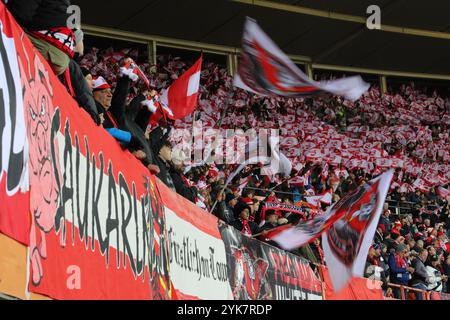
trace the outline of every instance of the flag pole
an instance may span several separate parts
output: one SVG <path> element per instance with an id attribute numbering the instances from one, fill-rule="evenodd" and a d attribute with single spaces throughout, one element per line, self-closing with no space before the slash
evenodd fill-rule
<path id="1" fill-rule="evenodd" d="M 218 124 L 218 129 L 221 129 L 222 122 L 227 110 L 230 103 L 231 97 L 232 94 L 229 91 L 227 98 L 227 102 L 225 107 L 223 111 L 220 116 L 220 118 Z M 227 181 L 221 190 L 220 193 L 223 193 L 231 181 Z M 212 214 L 218 202 L 216 197 L 215 201 L 210 211 L 211 211 Z M 217 147 L 217 140 L 215 141 L 216 145 L 215 147 Z"/>

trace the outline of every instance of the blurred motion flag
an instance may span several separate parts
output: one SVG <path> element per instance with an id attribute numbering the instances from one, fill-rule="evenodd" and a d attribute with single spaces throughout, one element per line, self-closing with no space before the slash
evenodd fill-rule
<path id="1" fill-rule="evenodd" d="M 247 17 L 244 29 L 242 44 L 242 49 L 238 71 L 234 79 L 235 86 L 254 93 L 265 96 L 276 96 L 295 97 L 327 92 L 342 96 L 352 101 L 356 101 L 369 89 L 370 85 L 364 81 L 360 76 L 355 76 L 334 80 L 318 82 L 308 78 L 280 49 L 262 30 L 254 20 Z"/>
<path id="2" fill-rule="evenodd" d="M 344 197 L 344 202 L 335 210 L 344 212 L 343 216 L 338 220 L 327 230 L 322 235 L 322 244 L 325 260 L 328 266 L 330 278 L 335 292 L 339 291 L 346 286 L 349 281 L 354 277 L 363 277 L 366 262 L 369 249 L 372 243 L 386 197 L 393 175 L 393 169 L 364 184 L 351 195 Z"/>
<path id="3" fill-rule="evenodd" d="M 231 173 L 226 182 L 227 186 L 247 165 L 252 164 L 262 163 L 265 170 L 262 174 L 273 175 L 280 173 L 285 176 L 289 176 L 292 170 L 292 163 L 279 149 L 279 137 L 271 136 L 262 138 L 258 136 L 247 144 L 246 148 L 246 152 L 242 153 L 237 161 L 241 164 L 233 173 Z"/>
<path id="4" fill-rule="evenodd" d="M 161 106 L 169 117 L 174 120 L 181 119 L 190 114 L 194 111 L 197 105 L 198 92 L 199 88 L 201 70 L 202 60 L 202 55 L 197 62 L 182 75 L 178 79 L 174 81 L 170 87 L 162 91 L 161 98 Z"/>
<path id="5" fill-rule="evenodd" d="M 352 276 L 362 276 L 369 248 L 372 242 L 376 228 L 393 174 L 391 170 L 370 181 L 344 197 L 334 204 L 321 216 L 316 216 L 311 220 L 297 224 L 270 238 L 279 244 L 283 249 L 290 250 L 304 245 L 321 235 L 325 258 L 335 291 L 339 291 Z"/>

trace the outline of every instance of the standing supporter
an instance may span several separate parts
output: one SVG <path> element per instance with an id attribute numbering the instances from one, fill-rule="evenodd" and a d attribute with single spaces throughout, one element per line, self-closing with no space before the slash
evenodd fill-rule
<path id="1" fill-rule="evenodd" d="M 411 280 L 411 273 L 415 270 L 407 265 L 407 246 L 404 244 L 398 244 L 395 250 L 391 252 L 390 256 L 388 261 L 390 270 L 390 279 L 392 283 L 407 286 L 409 281 Z M 394 289 L 394 294 L 397 299 L 400 299 L 400 290 L 397 288 Z"/>
<path id="2" fill-rule="evenodd" d="M 438 255 L 435 255 L 430 258 L 431 264 L 426 267 L 427 272 L 429 281 L 428 288 L 431 291 L 442 292 L 443 288 L 445 282 L 447 282 L 447 276 L 441 274 L 439 270 L 441 261 Z"/>
<path id="3" fill-rule="evenodd" d="M 69 92 L 81 107 L 86 110 L 97 125 L 101 125 L 102 123 L 101 117 L 99 116 L 95 100 L 94 99 L 92 91 L 93 87 L 92 76 L 88 70 L 80 67 L 74 59 L 70 59 L 69 66 L 70 79 L 63 77 L 62 81 L 68 89 Z M 81 30 L 76 30 L 77 42 L 75 50 L 81 57 L 83 54 L 83 34 Z"/>
<path id="4" fill-rule="evenodd" d="M 138 142 L 142 149 L 143 153 L 141 160 L 144 165 L 153 173 L 159 173 L 159 168 L 155 163 L 155 156 L 148 139 L 145 133 L 147 128 L 147 125 L 151 116 L 156 112 L 156 108 L 151 97 L 150 97 L 147 89 L 142 89 L 142 92 L 135 97 L 130 103 L 126 109 L 125 125 Z"/>
<path id="5" fill-rule="evenodd" d="M 427 250 L 423 249 L 419 249 L 417 252 L 417 256 L 414 260 L 412 265 L 414 269 L 414 271 L 412 275 L 411 284 L 412 287 L 422 290 L 428 290 L 428 274 L 425 266 L 425 262 L 427 261 L 428 254 Z M 418 300 L 422 300 L 422 294 L 418 292 Z"/>
<path id="6" fill-rule="evenodd" d="M 152 138 L 151 148 L 155 155 L 155 159 L 154 160 L 156 164 L 159 169 L 159 171 L 156 175 L 163 183 L 175 192 L 176 192 L 176 189 L 170 173 L 171 168 L 170 163 L 172 159 L 171 154 L 172 150 L 172 146 L 168 140 L 168 135 L 167 133 L 163 135 L 161 139 L 154 141 Z"/>
<path id="7" fill-rule="evenodd" d="M 196 198 L 196 194 L 194 190 L 191 185 L 190 181 L 187 179 L 183 173 L 183 165 L 181 160 L 172 157 L 171 166 L 169 172 L 176 190 L 176 192 L 185 198 L 194 203 Z"/>
<path id="8" fill-rule="evenodd" d="M 387 286 L 388 283 L 387 278 L 385 271 L 386 270 L 385 263 L 384 258 L 383 260 L 381 245 L 374 243 L 369 249 L 368 257 L 366 262 L 365 277 L 376 280 L 381 281 L 383 283 L 382 287 L 385 292 L 388 289 Z"/>
<path id="9" fill-rule="evenodd" d="M 236 206 L 237 211 L 234 212 L 239 212 L 239 217 L 234 221 L 232 225 L 244 235 L 248 236 L 249 237 L 263 232 L 255 222 L 249 220 L 250 213 L 251 209 L 250 209 L 249 205 L 245 204 L 246 203 L 242 203 L 238 206 Z"/>
<path id="10" fill-rule="evenodd" d="M 448 254 L 445 260 L 443 270 L 444 268 L 444 274 L 447 278 L 448 280 L 450 277 L 450 254 Z M 447 280 L 446 287 L 446 293 L 450 293 L 450 286 Z"/>
<path id="11" fill-rule="evenodd" d="M 262 230 L 267 230 L 267 231 L 272 229 L 278 227 L 278 222 L 279 216 L 275 210 L 267 210 L 266 214 L 265 215 L 265 219 L 262 223 L 261 221 L 260 225 L 259 225 Z"/>
<path id="12" fill-rule="evenodd" d="M 128 148 L 138 159 L 143 160 L 150 156 L 141 150 L 145 148 L 146 143 L 138 140 L 137 136 L 130 132 L 126 122 L 126 102 L 130 89 L 131 81 L 137 81 L 138 77 L 131 68 L 126 66 L 131 64 L 132 59 L 128 58 L 124 60 L 124 65 L 121 69 L 122 76 L 119 80 L 115 89 L 114 94 L 112 94 L 111 87 L 103 77 L 99 77 L 94 80 L 93 96 L 96 102 L 97 109 L 104 119 L 103 126 L 113 137 Z M 149 167 L 150 171 L 154 173 L 157 172 L 158 168 Z M 148 166 L 148 163 L 143 163 Z"/>
<path id="13" fill-rule="evenodd" d="M 219 193 L 217 199 L 218 203 L 215 210 L 216 210 L 216 215 L 222 220 L 228 224 L 232 224 L 235 220 L 234 212 L 234 208 L 237 203 L 237 198 L 231 193 L 229 193 L 224 196 L 224 193 Z"/>
<path id="14" fill-rule="evenodd" d="M 387 208 L 385 206 L 383 213 L 380 218 L 380 223 L 384 225 L 384 229 L 388 232 L 392 231 L 391 230 L 391 224 L 390 219 L 391 211 Z"/>

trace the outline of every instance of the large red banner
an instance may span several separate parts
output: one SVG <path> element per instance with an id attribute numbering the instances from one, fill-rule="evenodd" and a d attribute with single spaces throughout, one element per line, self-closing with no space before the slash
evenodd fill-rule
<path id="1" fill-rule="evenodd" d="M 77 105 L 3 5 L 0 3 L 2 73 L 0 77 L 2 109 L 0 116 L 0 127 L 2 135 L 0 183 L 0 232 L 29 246 L 29 290 L 57 299 L 277 299 L 320 299 L 322 290 L 320 282 L 305 260 L 250 239 L 243 239 L 232 230 L 227 232 L 219 220 L 168 189 L 101 127 L 95 126 L 88 114 Z"/>

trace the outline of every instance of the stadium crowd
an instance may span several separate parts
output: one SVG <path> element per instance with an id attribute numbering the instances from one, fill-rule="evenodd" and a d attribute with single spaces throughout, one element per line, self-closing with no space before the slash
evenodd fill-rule
<path id="1" fill-rule="evenodd" d="M 388 288 L 388 283 L 406 285 L 419 289 L 450 293 L 447 281 L 450 271 L 450 202 L 450 99 L 427 93 L 411 84 L 403 86 L 399 91 L 382 94 L 375 85 L 356 103 L 332 96 L 289 99 L 260 97 L 233 87 L 232 78 L 224 67 L 211 62 L 203 63 L 198 107 L 194 114 L 175 121 L 165 115 L 158 96 L 193 63 L 168 55 L 158 55 L 156 65 L 136 62 L 140 53 L 135 49 L 116 51 L 112 48 L 101 50 L 93 48 L 84 54 L 82 30 L 71 30 L 66 27 L 68 1 L 48 1 L 53 5 L 43 10 L 38 1 L 32 6 L 25 6 L 19 1 L 12 1 L 7 5 L 18 21 L 27 31 L 31 40 L 82 108 L 90 114 L 95 124 L 101 126 L 174 191 L 233 226 L 244 234 L 277 245 L 265 237 L 268 231 L 283 225 L 309 219 L 324 212 L 329 205 L 389 168 L 395 168 L 395 174 L 367 261 L 366 276 L 379 278 L 387 295 L 393 294 L 399 299 L 399 291 Z M 290 175 L 267 175 L 261 163 L 249 164 L 226 186 L 225 181 L 240 164 L 187 163 L 171 152 L 174 146 L 184 141 L 183 129 L 190 129 L 200 121 L 203 128 L 203 143 L 192 143 L 192 150 L 203 149 L 214 140 L 207 129 L 278 129 L 280 133 L 280 150 L 291 161 L 293 169 Z M 312 243 L 294 251 L 316 264 L 325 264 L 319 238 Z M 278 210 L 265 210 L 265 203 L 282 203 L 301 207 L 302 214 Z M 138 70 L 144 71 L 151 88 L 144 85 Z"/>

